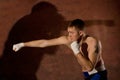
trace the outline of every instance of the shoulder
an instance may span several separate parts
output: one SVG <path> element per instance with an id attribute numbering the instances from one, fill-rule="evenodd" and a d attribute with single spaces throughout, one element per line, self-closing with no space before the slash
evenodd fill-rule
<path id="1" fill-rule="evenodd" d="M 99 53 L 101 53 L 102 48 L 101 41 L 94 37 L 88 37 L 87 41 L 86 41 L 88 45 L 88 50 L 91 51 L 95 51 L 97 53 L 101 52 Z"/>
<path id="2" fill-rule="evenodd" d="M 91 37 L 89 37 L 86 39 L 86 43 L 90 46 L 97 45 L 98 41 L 97 38 L 93 37 L 89 36 Z"/>
<path id="3" fill-rule="evenodd" d="M 91 36 L 86 39 L 88 42 L 96 42 L 98 40 L 94 37 L 91 37 Z"/>

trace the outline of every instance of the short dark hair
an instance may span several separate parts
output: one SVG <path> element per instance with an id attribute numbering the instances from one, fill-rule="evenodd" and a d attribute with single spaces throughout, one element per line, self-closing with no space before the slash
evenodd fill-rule
<path id="1" fill-rule="evenodd" d="M 84 28 L 85 24 L 83 20 L 79 19 L 75 19 L 73 20 L 69 23 L 68 27 L 74 27 L 79 29 L 80 30 L 84 30 Z"/>

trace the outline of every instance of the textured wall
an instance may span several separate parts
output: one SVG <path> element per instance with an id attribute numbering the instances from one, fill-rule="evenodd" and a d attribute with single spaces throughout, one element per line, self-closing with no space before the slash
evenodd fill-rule
<path id="1" fill-rule="evenodd" d="M 76 18 L 80 18 L 84 20 L 86 22 L 87 26 L 86 30 L 88 33 L 93 35 L 97 37 L 102 41 L 103 47 L 103 57 L 105 61 L 106 66 L 108 70 L 108 74 L 109 80 L 115 80 L 119 79 L 120 69 L 119 71 L 120 65 L 120 57 L 119 53 L 120 49 L 119 43 L 120 36 L 119 32 L 120 28 L 120 22 L 119 24 L 120 18 L 120 14 L 119 7 L 120 9 L 120 4 L 119 0 L 43 0 L 47 3 L 46 5 L 48 6 L 41 6 L 44 4 L 36 5 L 36 4 L 41 2 L 42 0 L 0 0 L 0 53 L 1 57 L 0 64 L 0 78 L 4 80 L 80 80 L 82 79 L 81 68 L 77 62 L 77 61 L 71 51 L 66 47 L 62 45 L 61 46 L 57 46 L 44 49 L 34 48 L 26 48 L 22 49 L 17 53 L 16 54 L 11 50 L 13 42 L 14 43 L 15 43 L 23 41 L 27 41 L 35 39 L 49 38 L 53 38 L 64 33 L 64 30 L 66 26 L 66 22 Z M 31 10 L 37 10 L 35 11 L 31 12 L 33 11 Z M 34 9 L 32 8 L 37 7 Z"/>

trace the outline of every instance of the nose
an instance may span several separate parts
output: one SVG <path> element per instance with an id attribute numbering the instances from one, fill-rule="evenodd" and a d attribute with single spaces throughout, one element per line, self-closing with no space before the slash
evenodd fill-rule
<path id="1" fill-rule="evenodd" d="M 72 40 L 73 35 L 72 37 L 72 34 L 69 34 L 69 36 Z"/>
<path id="2" fill-rule="evenodd" d="M 71 34 L 69 32 L 68 36 L 71 37 Z"/>

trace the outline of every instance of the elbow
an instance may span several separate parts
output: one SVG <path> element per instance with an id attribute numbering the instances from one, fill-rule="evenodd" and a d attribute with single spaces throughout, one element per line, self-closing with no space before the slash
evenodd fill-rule
<path id="1" fill-rule="evenodd" d="M 93 70 L 94 68 L 94 66 L 93 65 L 89 65 L 87 68 L 88 73 L 89 72 Z"/>
<path id="2" fill-rule="evenodd" d="M 89 72 L 90 72 L 94 69 L 91 67 L 86 70 Z"/>

